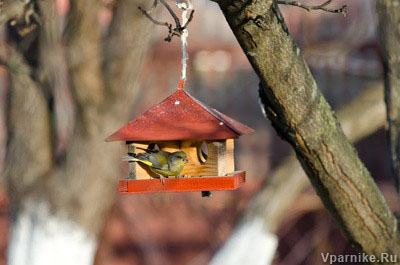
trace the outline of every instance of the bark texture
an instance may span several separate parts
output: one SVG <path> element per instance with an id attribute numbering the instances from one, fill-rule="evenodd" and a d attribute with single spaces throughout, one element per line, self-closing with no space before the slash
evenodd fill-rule
<path id="1" fill-rule="evenodd" d="M 288 209 L 294 202 L 298 196 L 310 183 L 300 165 L 294 154 L 283 161 L 270 175 L 260 191 L 256 194 L 244 212 L 242 217 L 236 226 L 234 230 L 223 246 L 216 254 L 213 258 L 213 264 L 225 264 L 222 262 L 231 259 L 235 261 L 229 264 L 240 264 L 247 263 L 255 257 L 257 257 L 257 264 L 270 264 L 271 258 L 263 253 L 275 252 L 276 244 L 270 240 L 261 240 L 273 236 L 279 228 Z M 338 110 L 337 115 L 340 122 L 346 135 L 351 142 L 356 142 L 376 131 L 384 125 L 385 121 L 385 106 L 383 98 L 383 86 L 381 83 L 372 85 L 353 101 L 345 106 Z M 255 227 L 257 231 L 251 234 L 246 231 L 246 234 L 240 233 L 240 237 L 236 236 L 237 232 L 242 230 L 247 227 L 253 227 L 256 222 L 262 222 L 262 228 Z M 247 241 L 258 242 L 257 246 L 246 244 Z M 263 241 L 266 245 L 260 245 Z"/>
<path id="2" fill-rule="evenodd" d="M 278 134 L 292 145 L 301 164 L 324 204 L 334 218 L 345 235 L 355 248 L 369 254 L 379 255 L 383 253 L 391 253 L 400 254 L 399 235 L 397 227 L 397 221 L 387 205 L 382 195 L 365 167 L 358 157 L 357 152 L 347 139 L 335 117 L 333 112 L 318 88 L 303 58 L 299 49 L 290 34 L 278 7 L 271 1 L 243 1 L 219 1 L 219 5 L 242 48 L 260 79 L 260 96 L 267 115 Z"/>
<path id="3" fill-rule="evenodd" d="M 151 24 L 139 11 L 137 7 L 142 4 L 146 7 L 146 1 L 119 0 L 113 3 L 113 18 L 108 32 L 100 32 L 99 12 L 102 7 L 102 2 L 97 0 L 79 1 L 71 0 L 69 12 L 66 19 L 67 25 L 64 36 L 60 31 L 60 19 L 52 0 L 40 1 L 5 1 L 4 10 L 0 21 L 9 22 L 9 37 L 7 45 L 0 50 L 2 60 L 8 68 L 11 88 L 8 97 L 8 115 L 7 119 L 8 141 L 6 160 L 6 172 L 13 204 L 18 214 L 27 201 L 33 200 L 45 204 L 51 209 L 51 213 L 76 222 L 93 235 L 97 235 L 113 202 L 118 189 L 117 185 L 120 172 L 120 145 L 116 143 L 105 143 L 104 139 L 115 130 L 128 121 L 131 108 L 138 93 L 138 77 L 150 36 Z M 67 105 L 63 113 L 59 107 L 63 104 Z M 66 138 L 63 145 L 59 145 L 60 138 Z M 69 84 L 70 89 L 63 87 Z"/>
<path id="4" fill-rule="evenodd" d="M 261 190 L 255 197 L 243 215 L 243 223 L 249 219 L 260 218 L 264 220 L 266 226 L 270 232 L 275 233 L 277 230 L 287 210 L 293 203 L 300 193 L 309 183 L 308 179 L 294 155 L 284 160 L 272 173 Z M 353 101 L 338 110 L 337 116 L 343 128 L 344 133 L 351 142 L 356 142 L 373 133 L 385 125 L 385 106 L 383 98 L 383 86 L 375 84 L 369 88 Z"/>
<path id="5" fill-rule="evenodd" d="M 395 179 L 397 191 L 400 192 L 400 22 L 400 0 L 376 0 L 376 6 L 379 19 L 379 32 L 383 57 L 385 86 L 385 99 L 387 107 L 387 117 L 389 128 L 389 141 L 392 160 L 393 175 Z"/>
<path id="6" fill-rule="evenodd" d="M 246 209 L 241 219 L 223 246 L 216 254 L 213 258 L 211 264 L 224 264 L 229 260 L 231 265 L 238 264 L 270 264 L 273 258 L 277 245 L 273 238 L 277 241 L 275 234 L 279 228 L 288 209 L 298 197 L 298 196 L 310 183 L 300 165 L 294 154 L 283 161 L 271 174 L 261 189 L 254 197 L 250 204 Z M 371 86 L 353 101 L 340 109 L 337 113 L 338 118 L 343 127 L 343 130 L 350 141 L 355 142 L 367 136 L 383 126 L 385 122 L 385 105 L 383 99 L 383 85 L 379 83 Z M 257 242 L 256 246 L 247 243 L 248 241 Z M 251 233 L 252 228 L 255 232 Z"/>

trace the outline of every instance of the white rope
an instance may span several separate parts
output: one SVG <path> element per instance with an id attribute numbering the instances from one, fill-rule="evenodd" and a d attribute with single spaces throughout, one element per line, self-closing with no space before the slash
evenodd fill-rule
<path id="1" fill-rule="evenodd" d="M 184 29 L 181 35 L 182 52 L 181 63 L 182 61 L 181 80 L 186 81 L 187 76 L 186 75 L 187 62 L 186 62 L 188 58 L 187 49 L 187 44 L 188 30 Z M 176 3 L 177 7 L 182 9 L 182 26 L 184 26 L 187 22 L 188 18 L 187 17 L 187 13 L 188 11 L 193 9 L 193 7 L 189 0 L 178 0 Z"/>

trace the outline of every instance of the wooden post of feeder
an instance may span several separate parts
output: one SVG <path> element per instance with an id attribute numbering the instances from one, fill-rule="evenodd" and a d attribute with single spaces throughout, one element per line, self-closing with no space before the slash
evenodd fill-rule
<path id="1" fill-rule="evenodd" d="M 217 155 L 216 159 L 217 163 L 217 176 L 223 176 L 227 174 L 227 163 L 226 158 L 227 160 L 226 154 L 227 156 L 226 149 L 226 141 L 224 140 L 220 141 L 213 141 L 211 142 L 212 146 L 211 148 L 214 148 Z"/>
<path id="2" fill-rule="evenodd" d="M 131 161 L 130 163 L 129 161 L 129 179 L 136 179 L 136 162 Z M 132 143 L 130 144 L 128 144 L 128 153 L 136 153 L 136 148 L 134 144 Z"/>
<path id="3" fill-rule="evenodd" d="M 228 174 L 235 171 L 234 156 L 234 139 L 227 139 L 226 142 L 226 166 L 227 174 Z"/>

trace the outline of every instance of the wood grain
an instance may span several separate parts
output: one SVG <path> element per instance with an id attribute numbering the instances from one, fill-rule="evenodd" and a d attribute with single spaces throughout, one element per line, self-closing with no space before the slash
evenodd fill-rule
<path id="1" fill-rule="evenodd" d="M 135 162 L 129 162 L 129 178 L 132 179 L 136 179 L 136 168 L 137 163 Z M 134 144 L 129 144 L 128 147 L 128 152 L 131 153 L 136 153 L 136 148 Z"/>
<path id="2" fill-rule="evenodd" d="M 227 139 L 226 142 L 226 165 L 227 163 L 226 169 L 229 174 L 229 172 L 233 172 L 235 171 L 234 154 L 234 139 Z"/>
<path id="3" fill-rule="evenodd" d="M 152 143 L 157 144 L 162 151 L 173 152 L 181 150 L 185 152 L 187 155 L 189 162 L 184 168 L 182 174 L 192 177 L 209 176 L 224 176 L 229 173 L 234 171 L 234 166 L 233 139 L 229 139 L 227 140 L 205 140 L 208 148 L 208 155 L 207 159 L 204 163 L 199 159 L 198 150 L 201 146 L 203 140 L 193 140 L 171 141 L 138 142 L 134 143 L 130 142 L 128 147 L 136 146 L 137 153 L 141 153 L 145 151 L 138 149 L 140 148 L 146 148 Z M 153 172 L 145 165 L 141 163 L 136 163 L 139 165 L 135 167 L 136 172 L 133 172 L 134 167 L 130 168 L 130 177 L 138 179 L 146 179 L 159 178 L 159 176 Z"/>

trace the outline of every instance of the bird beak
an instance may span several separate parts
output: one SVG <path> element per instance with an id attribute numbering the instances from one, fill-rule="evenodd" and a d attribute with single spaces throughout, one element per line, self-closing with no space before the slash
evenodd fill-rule
<path id="1" fill-rule="evenodd" d="M 185 164 L 190 162 L 188 160 L 187 158 L 183 158 L 183 161 Z"/>

